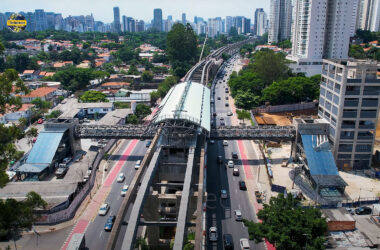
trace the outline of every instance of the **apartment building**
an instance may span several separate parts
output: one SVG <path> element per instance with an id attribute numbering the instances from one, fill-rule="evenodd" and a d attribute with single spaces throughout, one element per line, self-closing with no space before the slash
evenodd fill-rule
<path id="1" fill-rule="evenodd" d="M 322 66 L 322 79 L 320 87 L 320 94 L 318 116 L 326 120 L 330 123 L 330 139 L 333 145 L 333 152 L 337 167 L 341 170 L 362 170 L 370 167 L 378 117 L 380 85 L 380 80 L 377 76 L 377 72 L 380 66 L 377 61 L 367 60 L 337 60 L 339 59 L 328 60 L 324 59 Z"/>
<path id="2" fill-rule="evenodd" d="M 270 9 L 270 26 L 268 34 L 268 43 L 277 43 L 283 40 L 289 39 L 291 36 L 292 9 L 291 0 L 271 0 Z"/>

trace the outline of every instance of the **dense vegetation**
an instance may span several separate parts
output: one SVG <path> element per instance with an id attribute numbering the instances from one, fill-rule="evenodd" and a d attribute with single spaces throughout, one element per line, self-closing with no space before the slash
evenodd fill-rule
<path id="1" fill-rule="evenodd" d="M 269 204 L 264 204 L 264 208 L 258 212 L 258 217 L 263 223 L 257 223 L 250 221 L 244 220 L 244 224 L 248 227 L 248 232 L 250 236 L 250 239 L 254 239 L 257 242 L 261 242 L 265 238 L 279 250 L 286 250 L 290 249 L 294 250 L 309 249 L 324 249 L 325 235 L 327 231 L 327 223 L 325 218 L 323 218 L 320 210 L 316 208 L 304 208 L 300 206 L 299 201 L 290 194 L 285 198 L 283 194 L 279 194 L 279 197 L 271 197 Z"/>
<path id="2" fill-rule="evenodd" d="M 81 102 L 89 103 L 98 102 L 108 102 L 107 95 L 101 92 L 94 90 L 88 90 L 90 91 L 85 91 L 83 95 L 79 98 Z"/>
<path id="3" fill-rule="evenodd" d="M 369 44 L 367 43 L 373 41 L 378 41 L 378 44 L 380 44 L 380 32 L 373 32 L 359 29 L 356 32 L 354 39 L 358 39 L 363 41 L 364 44 L 365 42 L 364 48 L 362 46 L 354 44 L 350 44 L 349 51 L 349 56 L 358 59 L 366 59 L 364 58 L 373 59 L 379 61 L 380 61 L 380 49 L 376 47 Z M 369 48 L 371 49 L 365 51 L 364 49 L 365 48 Z"/>
<path id="4" fill-rule="evenodd" d="M 311 100 L 318 98 L 319 92 L 319 84 L 320 76 L 317 75 L 310 78 L 303 76 L 299 76 L 292 74 L 288 66 L 288 62 L 283 53 L 276 53 L 270 50 L 262 50 L 257 52 L 253 56 L 253 63 L 249 64 L 247 68 L 237 73 L 234 71 L 228 83 L 230 87 L 232 97 L 234 97 L 236 106 L 243 109 L 251 109 L 267 102 L 273 105 L 287 104 L 304 101 Z"/>
<path id="5" fill-rule="evenodd" d="M 151 101 L 153 103 L 155 103 L 157 99 L 165 97 L 166 94 L 170 89 L 173 86 L 178 82 L 178 80 L 177 78 L 173 76 L 168 76 L 164 81 L 159 84 L 157 91 L 154 91 L 150 93 Z"/>
<path id="6" fill-rule="evenodd" d="M 185 26 L 179 23 L 174 24 L 171 30 L 167 35 L 167 44 L 166 53 L 169 59 L 173 69 L 174 74 L 179 77 L 183 77 L 186 73 L 196 61 L 198 49 L 197 48 L 197 38 L 191 26 L 188 24 Z"/>

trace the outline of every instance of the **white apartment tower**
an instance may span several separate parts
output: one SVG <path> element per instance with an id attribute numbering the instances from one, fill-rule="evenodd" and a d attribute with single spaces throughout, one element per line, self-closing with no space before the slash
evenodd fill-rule
<path id="1" fill-rule="evenodd" d="M 263 11 L 257 13 L 257 24 L 255 24 L 256 35 L 258 36 L 262 36 L 266 31 L 267 16 L 265 12 Z"/>
<path id="2" fill-rule="evenodd" d="M 268 37 L 268 43 L 276 43 L 283 40 L 289 39 L 291 36 L 291 29 L 292 9 L 291 0 L 271 0 L 270 13 L 270 21 Z"/>
<path id="3" fill-rule="evenodd" d="M 355 29 L 353 18 L 356 20 L 357 7 L 356 0 L 295 0 L 293 17 L 292 54 L 288 58 L 296 63 L 290 65 L 294 72 L 299 73 L 304 73 L 309 76 L 321 73 L 322 58 L 335 58 L 339 59 L 348 57 L 348 53 L 350 37 Z"/>
<path id="4" fill-rule="evenodd" d="M 357 21 L 356 28 L 356 29 L 369 30 L 375 32 L 376 32 L 380 31 L 380 0 L 359 0 Z"/>
<path id="5" fill-rule="evenodd" d="M 371 162 L 378 118 L 380 86 L 380 79 L 377 78 L 377 73 L 380 68 L 377 61 L 365 60 L 328 60 L 324 59 L 322 67 L 322 76 L 320 88 L 320 95 L 318 112 L 318 116 L 326 120 L 330 123 L 330 139 L 333 145 L 333 153 L 338 169 L 345 170 L 361 170 L 369 168 Z"/>

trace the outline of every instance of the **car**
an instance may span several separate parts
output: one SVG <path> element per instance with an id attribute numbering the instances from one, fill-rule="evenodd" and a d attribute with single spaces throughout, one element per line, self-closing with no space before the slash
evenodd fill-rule
<path id="1" fill-rule="evenodd" d="M 41 124 L 45 121 L 41 118 L 39 119 L 38 119 L 37 123 L 40 124 Z"/>
<path id="2" fill-rule="evenodd" d="M 214 144 L 216 142 L 213 140 L 208 141 L 211 143 L 209 144 Z"/>
<path id="3" fill-rule="evenodd" d="M 229 104 L 227 103 L 225 103 L 225 107 L 229 107 Z"/>
<path id="4" fill-rule="evenodd" d="M 104 205 L 103 203 L 99 209 L 98 214 L 101 216 L 103 216 L 107 214 L 109 209 L 110 209 L 109 203 L 104 203 Z"/>
<path id="5" fill-rule="evenodd" d="M 240 240 L 240 244 L 241 250 L 249 250 L 250 248 L 250 247 L 248 239 L 244 238 L 241 238 Z"/>
<path id="6" fill-rule="evenodd" d="M 67 164 L 70 162 L 71 162 L 72 158 L 71 157 L 67 157 L 63 159 L 62 163 Z"/>
<path id="7" fill-rule="evenodd" d="M 225 126 L 225 122 L 223 121 L 221 121 L 220 124 L 221 126 Z"/>
<path id="8" fill-rule="evenodd" d="M 351 214 L 352 215 L 356 214 L 355 213 L 353 209 L 351 208 L 346 207 L 347 212 Z"/>
<path id="9" fill-rule="evenodd" d="M 129 186 L 128 185 L 124 185 L 121 191 L 121 196 L 125 196 L 128 190 Z"/>
<path id="10" fill-rule="evenodd" d="M 234 212 L 236 222 L 237 221 L 242 221 L 242 215 L 241 210 L 235 210 Z"/>
<path id="11" fill-rule="evenodd" d="M 59 178 L 63 178 L 67 172 L 68 170 L 68 168 L 66 167 L 59 167 L 55 172 L 56 177 L 57 179 Z"/>
<path id="12" fill-rule="evenodd" d="M 372 214 L 372 209 L 370 207 L 364 206 L 362 207 L 358 207 L 360 208 L 355 209 L 355 213 L 358 215 L 368 215 Z"/>
<path id="13" fill-rule="evenodd" d="M 229 168 L 233 168 L 234 166 L 234 162 L 231 160 L 229 160 L 227 164 L 227 165 Z"/>
<path id="14" fill-rule="evenodd" d="M 245 182 L 246 181 L 239 181 L 239 186 L 240 190 L 245 190 L 243 191 L 247 190 L 247 188 Z"/>
<path id="15" fill-rule="evenodd" d="M 221 100 L 221 97 L 217 97 L 217 100 Z"/>
<path id="16" fill-rule="evenodd" d="M 224 121 L 224 118 L 222 117 L 221 116 L 220 121 Z"/>
<path id="17" fill-rule="evenodd" d="M 228 112 L 227 115 L 228 116 L 233 116 L 233 113 L 232 112 Z"/>
<path id="18" fill-rule="evenodd" d="M 233 239 L 231 234 L 224 234 L 223 237 L 223 241 L 224 249 L 227 250 L 232 250 L 233 248 Z"/>
<path id="19" fill-rule="evenodd" d="M 149 148 L 152 142 L 153 141 L 149 140 L 146 142 L 146 148 Z"/>
<path id="20" fill-rule="evenodd" d="M 218 238 L 217 229 L 216 227 L 210 227 L 209 230 L 209 240 L 213 242 L 216 242 Z"/>
<path id="21" fill-rule="evenodd" d="M 217 162 L 218 164 L 222 164 L 223 163 L 223 159 L 222 156 L 217 156 Z"/>
<path id="22" fill-rule="evenodd" d="M 138 160 L 136 163 L 134 168 L 136 169 L 140 169 L 139 168 L 141 164 L 141 160 Z"/>
<path id="23" fill-rule="evenodd" d="M 213 112 L 213 116 L 217 116 L 217 113 L 215 112 Z"/>
<path id="24" fill-rule="evenodd" d="M 115 223 L 116 216 L 112 215 L 110 216 L 109 216 L 105 224 L 104 229 L 106 231 L 111 231 L 113 227 L 114 221 Z"/>
<path id="25" fill-rule="evenodd" d="M 35 143 L 37 139 L 37 137 L 35 137 L 32 139 L 32 143 Z"/>
<path id="26" fill-rule="evenodd" d="M 228 141 L 227 140 L 223 140 L 223 146 L 228 146 Z"/>
<path id="27" fill-rule="evenodd" d="M 233 175 L 235 176 L 239 176 L 240 175 L 239 170 L 238 168 L 234 168 L 233 171 Z"/>
<path id="28" fill-rule="evenodd" d="M 117 182 L 119 182 L 119 183 L 124 181 L 125 177 L 124 173 L 121 173 L 118 175 Z"/>
<path id="29" fill-rule="evenodd" d="M 228 197 L 227 191 L 224 189 L 222 189 L 221 192 L 221 198 L 223 199 L 227 199 Z"/>
<path id="30" fill-rule="evenodd" d="M 233 152 L 231 152 L 231 157 L 234 159 L 238 159 L 238 157 L 237 153 Z"/>

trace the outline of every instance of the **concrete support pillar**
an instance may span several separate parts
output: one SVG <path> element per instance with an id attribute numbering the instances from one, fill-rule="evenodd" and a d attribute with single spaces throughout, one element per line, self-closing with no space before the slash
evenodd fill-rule
<path id="1" fill-rule="evenodd" d="M 153 191 L 152 194 L 147 196 L 144 207 L 143 212 L 143 214 L 144 220 L 149 221 L 158 221 L 160 220 L 160 216 L 159 214 L 157 205 L 159 204 L 158 193 L 157 191 Z M 150 246 L 158 246 L 159 244 L 160 234 L 159 227 L 157 226 L 147 226 L 147 240 Z"/>

